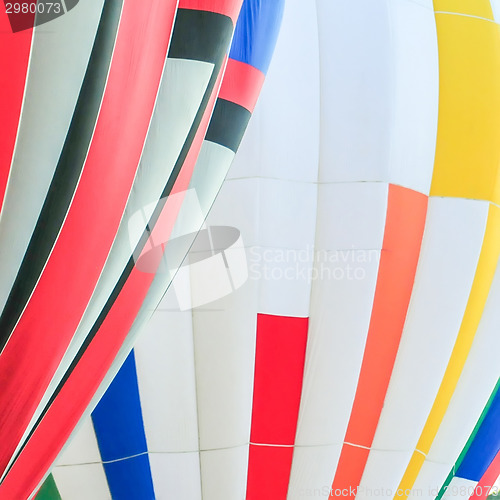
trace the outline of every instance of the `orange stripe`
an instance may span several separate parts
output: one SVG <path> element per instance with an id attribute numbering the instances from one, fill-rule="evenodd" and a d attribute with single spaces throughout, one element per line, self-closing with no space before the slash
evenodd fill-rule
<path id="1" fill-rule="evenodd" d="M 371 447 L 382 409 L 398 349 L 413 287 L 423 234 L 427 209 L 427 196 L 409 189 L 389 184 L 387 217 L 382 251 L 371 319 L 361 371 L 345 442 L 360 446 Z M 344 445 L 332 488 L 333 492 L 337 490 L 354 489 L 359 485 L 368 456 L 368 450 L 348 445 Z"/>

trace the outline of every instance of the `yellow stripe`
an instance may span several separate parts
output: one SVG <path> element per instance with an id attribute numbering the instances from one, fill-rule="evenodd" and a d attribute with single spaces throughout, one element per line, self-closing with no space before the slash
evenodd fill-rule
<path id="1" fill-rule="evenodd" d="M 434 10 L 439 11 L 452 12 L 481 17 L 493 20 L 494 19 L 491 5 L 489 0 L 434 0 Z"/>
<path id="2" fill-rule="evenodd" d="M 438 431 L 458 382 L 471 348 L 478 327 L 481 319 L 500 255 L 500 206 L 490 205 L 483 243 L 473 283 L 459 333 L 438 393 L 416 448 L 422 453 L 415 452 L 406 471 L 399 488 L 404 491 L 412 488 L 424 462 L 424 455 L 427 455 Z M 402 499 L 398 495 L 394 498 Z"/>
<path id="3" fill-rule="evenodd" d="M 439 56 L 440 88 L 438 124 L 435 164 L 430 194 L 434 196 L 444 196 L 480 199 L 500 203 L 500 58 L 500 26 L 484 20 L 452 14 L 436 14 Z M 448 2 L 444 0 L 435 0 L 435 6 Z M 449 3 L 461 3 L 454 0 Z"/>

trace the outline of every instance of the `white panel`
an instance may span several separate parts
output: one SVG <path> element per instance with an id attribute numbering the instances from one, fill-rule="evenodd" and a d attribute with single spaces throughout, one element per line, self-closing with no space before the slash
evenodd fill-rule
<path id="1" fill-rule="evenodd" d="M 248 255 L 249 279 L 259 281 L 259 313 L 298 317 L 309 317 L 310 292 L 313 276 L 312 259 L 314 247 L 312 245 L 307 248 L 299 249 L 251 247 Z"/>
<path id="2" fill-rule="evenodd" d="M 175 289 L 181 310 L 185 310 L 208 303 L 215 299 L 226 296 L 232 292 L 233 288 L 230 275 L 226 267 L 226 262 L 223 253 L 217 253 L 211 257 L 194 263 L 189 266 L 184 266 L 179 269 L 172 284 Z M 245 250 L 243 249 L 243 263 L 245 264 L 246 257 Z"/>
<path id="3" fill-rule="evenodd" d="M 445 467 L 432 467 L 433 475 L 428 474 L 424 477 L 418 477 L 416 485 L 435 484 L 441 485 L 461 452 L 473 430 L 500 376 L 500 366 L 498 362 L 498 353 L 500 349 L 500 310 L 498 306 L 500 299 L 500 267 L 497 268 L 487 302 L 467 360 L 445 416 L 426 459 L 433 463 L 445 464 Z"/>
<path id="4" fill-rule="evenodd" d="M 78 432 L 73 434 L 56 461 L 56 466 L 74 465 L 88 463 L 101 463 L 101 458 L 91 418 L 87 418 L 79 425 Z"/>
<path id="5" fill-rule="evenodd" d="M 312 183 L 304 183 L 267 179 L 260 179 L 259 203 L 260 207 L 260 244 L 263 246 L 300 249 L 310 247 L 314 242 L 316 214 L 316 203 L 317 185 Z"/>
<path id="6" fill-rule="evenodd" d="M 392 74 L 393 59 L 391 49 L 391 33 L 387 0 L 317 0 L 319 32 L 321 84 L 320 180 L 324 182 L 375 181 L 387 181 L 390 162 L 391 121 L 395 90 L 395 83 Z"/>
<path id="7" fill-rule="evenodd" d="M 162 310 L 162 304 L 148 323 L 148 334 L 141 337 L 135 348 L 135 356 L 137 368 L 137 376 L 146 437 L 149 452 L 197 451 L 198 447 L 198 436 L 195 375 L 191 312 L 186 312 Z M 173 293 L 171 288 L 167 294 Z"/>
<path id="8" fill-rule="evenodd" d="M 79 425 L 77 431 L 73 433 L 70 439 L 56 460 L 55 467 L 52 472 L 58 489 L 63 500 L 86 500 L 91 499 L 101 500 L 111 499 L 107 482 L 91 418 L 87 417 Z"/>
<path id="9" fill-rule="evenodd" d="M 317 188 L 316 184 L 272 179 L 232 179 L 225 183 L 210 214 L 208 225 L 231 225 L 240 230 L 244 246 L 248 249 L 249 280 L 260 280 L 260 293 L 259 312 L 291 316 L 307 316 L 309 308 L 311 258 L 313 254 L 314 238 L 316 223 L 316 204 Z M 295 200 L 292 205 L 288 200 Z"/>
<path id="10" fill-rule="evenodd" d="M 287 500 L 299 500 L 322 499 L 320 498 L 328 499 L 334 477 L 334 472 L 338 462 L 342 447 L 341 443 L 336 445 L 308 447 L 296 447 L 294 451 L 292 467 L 288 492 Z"/>
<path id="11" fill-rule="evenodd" d="M 402 338 L 381 416 L 361 484 L 367 488 L 374 487 L 373 480 L 379 483 L 381 476 L 385 478 L 385 486 L 394 490 L 398 486 L 412 453 L 416 446 L 437 393 L 459 330 L 473 281 L 482 243 L 488 211 L 488 203 L 470 200 L 445 198 L 430 198 L 427 219 L 415 281 Z M 408 461 L 400 460 L 393 462 L 392 455 L 398 451 L 408 454 Z"/>
<path id="12" fill-rule="evenodd" d="M 218 144 L 207 141 L 204 141 L 202 145 L 190 183 L 189 188 L 195 190 L 201 207 L 204 214 L 207 214 L 212 206 L 216 195 L 220 190 L 228 171 L 235 156 L 233 151 Z"/>
<path id="13" fill-rule="evenodd" d="M 111 500 L 111 496 L 102 464 L 82 464 L 72 466 L 56 467 L 52 473 L 62 500 L 87 500 L 91 499 L 100 500 Z"/>
<path id="14" fill-rule="evenodd" d="M 390 182 L 429 194 L 434 162 L 437 130 L 438 110 L 439 70 L 436 25 L 432 1 L 424 1 L 425 7 L 414 0 L 390 0 L 390 15 L 395 86 L 393 123 L 391 129 L 390 146 Z"/>
<path id="15" fill-rule="evenodd" d="M 383 240 L 387 207 L 388 185 L 384 183 L 340 183 L 319 185 L 318 212 L 316 247 L 319 250 L 381 249 Z M 345 255 L 339 253 L 339 258 L 344 260 Z"/>
<path id="16" fill-rule="evenodd" d="M 249 442 L 252 409 L 257 307 L 256 309 L 256 282 L 249 281 L 232 294 L 212 303 L 193 310 L 193 318 L 195 345 L 195 358 L 200 444 L 201 451 L 239 446 Z"/>
<path id="17" fill-rule="evenodd" d="M 320 48 L 321 94 L 321 118 L 320 181 L 379 181 L 392 182 L 428 193 L 432 173 L 437 126 L 438 77 L 437 41 L 432 2 L 426 1 L 423 5 L 413 1 L 391 0 L 341 0 L 333 2 L 329 0 L 317 0 Z"/>
<path id="18" fill-rule="evenodd" d="M 378 183 L 341 184 L 320 185 L 317 243 L 315 258 L 315 267 L 318 271 L 317 278 L 313 282 L 308 343 L 307 347 L 304 380 L 296 441 L 299 446 L 337 444 L 343 443 L 355 393 L 371 316 L 387 209 L 387 185 Z"/>
<path id="19" fill-rule="evenodd" d="M 202 489 L 203 495 L 203 500 L 242 500 L 246 497 L 249 445 L 236 448 L 201 452 Z"/>
<path id="20" fill-rule="evenodd" d="M 102 9 L 103 0 L 81 3 L 76 16 L 66 15 L 35 28 L 21 119 L 12 166 L 0 219 L 0 254 L 0 310 L 2 310 L 13 283 L 42 206 L 63 146 L 88 63 Z"/>
<path id="21" fill-rule="evenodd" d="M 245 179 L 232 179 L 225 181 L 210 213 L 208 224 L 213 225 L 225 225 L 237 227 L 240 231 L 245 247 L 249 248 L 258 245 L 259 241 L 259 216 L 260 192 L 261 180 L 254 178 L 249 178 Z M 236 204 L 234 200 L 238 200 Z"/>
<path id="22" fill-rule="evenodd" d="M 432 462 L 427 459 L 424 463 L 414 484 L 410 498 L 412 500 L 435 500 L 444 482 L 451 470 L 457 455 L 450 464 L 445 464 Z"/>
<path id="23" fill-rule="evenodd" d="M 261 264 L 265 266 L 269 274 L 267 279 L 261 280 L 260 289 L 259 312 L 277 315 L 307 317 L 309 312 L 310 291 L 311 283 L 308 272 L 312 266 L 312 260 L 308 257 L 304 263 L 301 256 L 305 253 L 309 257 L 313 250 L 316 225 L 317 184 L 262 179 L 261 183 L 260 200 L 260 243 L 267 251 L 263 255 L 271 255 L 271 259 L 262 260 Z"/>
<path id="24" fill-rule="evenodd" d="M 313 182 L 317 181 L 319 136 L 319 68 L 317 22 L 314 0 L 286 0 L 283 21 L 272 62 L 258 102 L 237 156 L 229 174 L 230 178 L 258 176 Z"/>
<path id="25" fill-rule="evenodd" d="M 372 449 L 369 456 L 369 460 L 366 467 L 361 480 L 355 500 L 366 500 L 374 498 L 382 498 L 391 499 L 395 497 L 397 493 L 399 482 L 394 481 L 395 472 L 399 471 L 403 465 L 403 472 L 405 466 L 410 460 L 412 455 L 412 451 L 389 451 Z M 377 462 L 384 462 L 384 468 L 378 468 L 370 467 L 370 460 Z M 404 492 L 399 492 L 398 496 L 402 497 Z"/>
<path id="26" fill-rule="evenodd" d="M 360 266 L 362 279 L 348 278 L 345 268 L 335 263 L 324 262 L 320 265 L 325 278 L 314 281 L 311 299 L 311 308 L 304 380 L 296 441 L 300 446 L 341 443 L 344 438 L 353 402 L 368 330 L 370 321 L 377 276 L 379 260 L 378 256 Z M 332 260 L 337 254 L 329 252 L 326 258 Z M 344 275 L 338 279 L 334 278 L 337 272 Z"/>
<path id="27" fill-rule="evenodd" d="M 201 500 L 200 465 L 200 460 L 199 453 L 164 453 L 160 454 L 156 453 L 149 454 L 149 458 L 155 494 L 156 498 L 160 500 Z"/>

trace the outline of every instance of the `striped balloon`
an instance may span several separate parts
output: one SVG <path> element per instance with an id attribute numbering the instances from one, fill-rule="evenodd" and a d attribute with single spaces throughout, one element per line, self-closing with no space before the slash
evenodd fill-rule
<path id="1" fill-rule="evenodd" d="M 133 427 L 145 444 L 121 454 L 123 465 L 136 452 L 149 455 L 152 482 L 165 480 L 156 498 L 278 499 L 400 497 L 482 496 L 499 473 L 498 456 L 500 441 L 495 389 L 500 373 L 498 362 L 500 222 L 497 185 L 499 162 L 499 33 L 490 2 L 327 0 L 306 3 L 288 0 L 273 66 L 245 140 L 208 220 L 208 225 L 238 227 L 247 250 L 248 281 L 232 294 L 186 312 L 176 312 L 177 298 L 174 287 L 167 293 L 126 365 L 134 375 L 135 404 L 122 412 L 140 416 Z M 117 455 L 104 457 L 100 434 L 116 402 L 122 372 L 93 414 L 93 427 L 87 422 L 87 442 L 95 441 L 94 463 L 114 468 Z M 54 473 L 57 482 L 72 463 L 75 476 L 82 472 L 71 445 Z"/>
<path id="2" fill-rule="evenodd" d="M 20 500 L 32 494 L 102 385 L 110 384 L 109 369 L 117 371 L 120 353 L 128 351 L 136 331 L 151 314 L 152 304 L 171 282 L 171 273 L 156 273 L 164 246 L 178 232 L 195 234 L 223 180 L 223 171 L 239 142 L 263 79 L 251 69 L 226 67 L 229 48 L 242 0 L 190 0 L 141 2 L 102 0 L 97 2 L 66 2 L 65 15 L 44 24 L 36 17 L 35 28 L 8 33 L 8 16 L 2 11 L 2 45 L 0 64 L 13 70 L 13 78 L 6 87 L 13 91 L 0 102 L 6 121 L 2 137 L 1 178 L 2 211 L 0 222 L 1 247 L 0 324 L 0 406 L 0 498 Z M 204 137 L 232 153 L 217 152 L 227 162 L 213 166 L 200 162 L 207 155 Z M 175 273 L 191 244 L 177 245 L 169 264 Z M 194 217 L 189 208 L 189 192 L 199 187 L 200 214 Z M 224 71 L 233 82 L 224 92 L 221 87 Z M 229 118 L 234 125 L 229 132 L 216 123 Z M 146 271 L 139 266 L 143 255 L 151 257 Z M 279 25 L 279 6 L 272 22 Z M 143 499 L 150 494 L 145 483 Z"/>
<path id="3" fill-rule="evenodd" d="M 288 0 L 274 59 L 258 105 L 232 167 L 207 220 L 207 234 L 215 236 L 217 227 L 237 229 L 247 254 L 244 269 L 235 248 L 214 248 L 224 266 L 199 283 L 196 254 L 187 264 L 188 286 L 182 268 L 165 295 L 170 275 L 156 275 L 129 329 L 122 326 L 134 301 L 121 302 L 105 287 L 91 314 L 114 313 L 118 316 L 107 332 L 130 330 L 91 406 L 119 372 L 90 418 L 83 420 L 40 493 L 40 498 L 141 498 L 283 500 L 348 497 L 484 499 L 500 472 L 499 350 L 500 346 L 500 182 L 500 7 L 497 0 Z M 196 188 L 203 217 L 221 184 L 206 179 L 223 179 L 244 130 L 269 60 L 270 11 L 276 2 L 245 2 L 222 86 L 193 175 L 182 189 Z M 251 31 L 256 45 L 237 35 L 241 25 Z M 212 301 L 200 303 L 198 293 L 204 286 Z M 182 306 L 187 285 L 193 309 Z M 67 405 L 74 396 L 59 394 L 60 405 Z M 251 83 L 243 94 L 234 91 L 243 81 Z M 261 13 L 262 29 L 251 30 Z M 228 79 L 239 83 L 230 89 L 223 87 Z M 58 430 L 57 418 L 47 424 Z M 144 324 L 146 332 L 134 342 Z M 83 373 L 71 390 L 79 388 Z M 141 199 L 134 210 L 150 200 Z"/>

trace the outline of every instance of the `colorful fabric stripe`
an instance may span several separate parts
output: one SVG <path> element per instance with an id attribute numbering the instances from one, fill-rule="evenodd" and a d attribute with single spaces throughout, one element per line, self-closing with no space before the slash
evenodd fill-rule
<path id="1" fill-rule="evenodd" d="M 210 123 L 205 139 L 208 141 L 216 143 L 228 148 L 235 153 L 238 149 L 244 133 L 248 124 L 251 115 L 249 111 L 243 107 L 227 100 L 219 98 L 216 103 L 213 114 L 213 118 Z M 232 124 L 230 129 L 227 127 L 227 122 Z"/>
<path id="2" fill-rule="evenodd" d="M 130 233 L 130 225 L 137 215 L 148 211 L 152 200 L 160 199 L 165 186 L 168 183 L 179 156 L 188 147 L 190 131 L 201 106 L 206 89 L 210 82 L 213 71 L 213 62 L 196 60 L 197 56 L 206 56 L 207 39 L 218 45 L 217 35 L 208 36 L 201 20 L 197 18 L 196 11 L 189 11 L 195 16 L 198 24 L 197 29 L 202 35 L 197 37 L 199 47 L 194 44 L 192 36 L 186 47 L 182 48 L 182 37 L 187 33 L 185 20 L 180 19 L 173 41 L 175 57 L 167 58 L 153 116 L 132 191 L 128 200 L 126 208 L 109 256 L 91 300 L 73 338 L 72 344 L 66 353 L 39 409 L 41 411 L 71 365 L 107 303 L 123 270 L 131 258 L 132 251 L 139 241 L 143 229 Z M 206 15 L 215 16 L 211 12 Z M 147 220 L 143 220 L 144 228 Z M 171 139 L 165 142 L 167 136 Z"/>
<path id="3" fill-rule="evenodd" d="M 431 192 L 431 196 L 451 196 L 487 200 L 499 204 L 500 197 L 499 169 L 500 153 L 495 145 L 500 137 L 500 98 L 498 87 L 500 83 L 500 44 L 498 40 L 498 26 L 490 21 L 462 15 L 461 5 L 476 6 L 470 14 L 492 19 L 490 1 L 483 0 L 479 2 L 448 2 L 442 6 L 447 13 L 440 13 L 439 2 L 435 3 L 439 58 L 439 117 L 435 164 Z"/>
<path id="4" fill-rule="evenodd" d="M 384 238 L 371 319 L 359 381 L 342 452 L 331 490 L 356 491 L 361 479 L 376 430 L 398 350 L 415 277 L 427 210 L 427 196 L 398 186 L 389 185 L 387 215 Z"/>
<path id="5" fill-rule="evenodd" d="M 203 207 L 210 207 L 212 201 L 205 203 L 205 200 L 212 200 L 218 190 L 218 186 L 225 174 L 234 154 L 220 156 L 212 146 L 223 147 L 229 146 L 236 149 L 243 134 L 249 117 L 249 111 L 253 110 L 263 79 L 262 73 L 250 66 L 230 59 L 228 63 L 215 109 L 209 125 L 200 157 L 189 187 L 195 187 Z M 160 493 L 165 488 L 169 491 L 175 491 L 175 484 L 180 478 L 168 485 L 159 480 L 155 483 L 155 490 Z M 149 446 L 156 450 L 154 456 L 161 460 L 153 433 Z M 242 85 L 239 85 L 245 74 L 249 76 Z M 203 480 L 204 488 L 208 490 L 207 481 Z M 208 459 L 203 455 L 202 464 Z M 205 157 L 204 150 L 211 151 Z M 201 471 L 203 475 L 206 469 L 207 465 Z M 231 123 L 233 127 L 227 127 L 227 123 Z M 221 98 L 222 94 L 226 99 Z"/>
<path id="6" fill-rule="evenodd" d="M 497 390 L 487 414 L 484 419 L 459 467 L 456 472 L 457 476 L 479 482 L 489 466 L 492 462 L 500 450 L 500 391 Z"/>
<path id="7" fill-rule="evenodd" d="M 313 496 L 348 497 L 422 497 L 432 500 L 459 453 L 464 449 L 447 481 L 446 498 L 470 486 L 473 498 L 484 498 L 478 488 L 498 473 L 498 419 L 494 397 L 476 422 L 499 375 L 496 365 L 478 373 L 488 345 L 498 347 L 494 336 L 500 316 L 492 312 L 499 292 L 500 216 L 498 205 L 497 97 L 498 5 L 485 0 L 434 0 L 388 2 L 311 0 L 311 4 L 287 3 L 284 13 L 288 23 L 279 51 L 285 70 L 268 81 L 248 143 L 241 142 L 269 63 L 260 46 L 274 40 L 272 19 L 253 27 L 257 15 L 272 11 L 280 18 L 282 6 L 267 0 L 246 0 L 238 26 L 224 76 L 225 59 L 238 1 L 181 0 L 171 47 L 162 73 L 171 81 L 195 75 L 197 84 L 172 93 L 191 102 L 185 113 L 161 98 L 161 75 L 155 104 L 184 116 L 176 136 L 152 118 L 129 197 L 121 209 L 112 247 L 97 268 L 91 301 L 80 310 L 77 329 L 52 379 L 40 395 L 0 488 L 0 497 L 15 500 L 38 487 L 39 471 L 50 465 L 83 412 L 86 416 L 125 359 L 125 367 L 93 415 L 101 457 L 86 461 L 64 459 L 53 473 L 61 496 L 81 467 L 100 474 L 99 492 L 110 487 L 110 496 L 120 498 L 138 487 L 137 496 L 222 500 L 238 498 L 304 500 Z M 168 257 L 179 263 L 188 249 L 175 238 L 187 226 L 195 232 L 204 220 L 237 149 L 244 153 L 226 183 L 208 222 L 238 227 L 252 263 L 247 287 L 184 314 L 175 314 L 175 281 L 163 300 L 172 276 L 153 273 Z M 151 184 L 157 184 L 136 241 L 127 247 L 127 220 L 141 207 Z M 209 44 L 198 45 L 191 32 L 201 33 L 215 19 L 222 21 L 213 40 L 219 58 L 214 62 Z M 112 424 L 111 409 L 131 385 L 126 397 L 130 415 L 126 430 Z M 201 214 L 191 216 L 186 190 L 197 193 Z M 143 327 L 154 336 L 127 357 Z M 158 145 L 163 131 L 172 142 L 163 149 L 147 145 L 154 135 Z M 151 257 L 151 272 L 144 272 L 136 258 Z M 190 33 L 184 46 L 174 44 L 180 31 Z M 45 260 L 50 266 L 63 231 Z M 196 285 L 193 272 L 188 283 L 193 298 Z M 151 162 L 152 150 L 167 162 Z M 152 171 L 154 182 L 141 182 Z M 159 392 L 165 399 L 149 402 Z"/>
<path id="8" fill-rule="evenodd" d="M 248 64 L 229 58 L 224 79 L 219 94 L 219 98 L 236 103 L 247 109 L 248 111 L 253 112 L 255 105 L 263 84 L 265 76 L 261 71 Z"/>
<path id="9" fill-rule="evenodd" d="M 117 298 L 111 297 L 113 305 L 99 319 L 98 326 L 91 333 L 91 343 L 85 344 L 49 404 L 38 423 L 33 433 L 4 482 L 0 487 L 0 494 L 12 495 L 14 499 L 20 485 L 16 483 L 16 474 L 23 476 L 27 466 L 35 466 L 34 459 L 39 455 L 43 456 L 47 467 L 53 462 L 62 444 L 69 436 L 77 421 L 76 417 L 82 414 L 88 406 L 102 379 L 114 360 L 120 345 L 124 341 L 138 311 L 131 306 L 139 307 L 138 298 L 146 295 L 154 275 L 143 273 L 133 266 L 130 273 L 124 282 Z M 96 374 L 97 378 L 89 379 L 88 373 Z M 173 218 L 177 215 L 168 210 L 169 217 Z M 65 433 L 61 432 L 64 425 Z M 58 429 L 57 436 L 53 433 Z M 62 439 L 59 443 L 56 438 Z"/>
<path id="10" fill-rule="evenodd" d="M 477 485 L 475 489 L 475 494 L 471 496 L 471 500 L 485 500 L 490 493 L 495 493 L 495 489 L 493 487 L 497 482 L 500 475 L 500 452 L 498 452 L 496 456 Z"/>
<path id="11" fill-rule="evenodd" d="M 220 0 L 216 1 L 212 0 L 181 0 L 178 7 L 185 9 L 195 10 L 211 12 L 230 17 L 234 26 L 236 24 L 241 8 L 242 1 L 226 0 Z"/>
<path id="12" fill-rule="evenodd" d="M 0 462 L 3 471 L 8 463 L 7 455 L 14 451 L 76 329 L 97 281 L 114 238 L 136 171 L 149 123 L 170 38 L 165 29 L 172 21 L 175 6 L 167 4 L 158 9 L 151 5 L 148 9 L 136 2 L 127 2 L 122 12 L 119 4 L 113 3 L 102 19 L 111 19 L 111 27 L 104 29 L 103 36 L 114 41 L 117 26 L 116 44 L 109 44 L 107 56 L 113 57 L 109 71 L 102 74 L 106 87 L 97 120 L 87 130 L 87 138 L 93 137 L 87 152 L 85 141 L 78 151 L 85 162 L 81 177 L 75 175 L 78 188 L 73 197 L 65 200 L 72 203 L 65 217 L 63 227 L 54 231 L 57 241 L 19 321 L 11 312 L 8 303 L 3 313 L 9 327 L 17 323 L 0 360 L 0 370 L 9 372 L 10 376 L 0 397 L 6 415 L 10 414 L 9 408 L 15 408 L 16 419 L 2 423 L 2 430 L 10 437 L 3 440 L 5 444 Z M 70 135 L 65 145 L 68 150 L 77 150 L 71 144 L 79 138 Z M 63 163 L 61 176 L 74 169 L 72 163 Z M 140 53 L 145 52 L 149 57 L 134 57 L 132 46 Z M 73 267 L 72 279 L 68 281 L 66 271 L 69 265 Z M 45 331 L 58 331 L 58 336 L 45 336 Z M 124 108 L 121 103 L 126 95 L 129 105 Z M 25 393 L 19 394 L 20 377 Z M 96 184 L 100 189 L 101 196 L 95 194 Z M 93 82 L 89 75 L 89 88 L 91 92 Z M 23 280 L 22 268 L 17 279 Z M 100 97 L 94 109 L 99 110 Z M 136 78 L 135 71 L 142 77 Z"/>
<path id="13" fill-rule="evenodd" d="M 483 459 L 481 451 L 481 445 L 484 445 L 484 437 L 492 432 L 495 433 L 495 425 L 498 429 L 498 408 L 494 408 L 499 405 L 500 397 L 500 380 L 499 380 L 480 418 L 448 477 L 437 495 L 436 500 L 440 500 L 446 493 L 449 488 L 451 482 L 455 476 L 478 481 L 485 472 L 486 467 L 492 462 L 492 457 Z M 472 468 L 466 465 L 462 467 L 468 457 L 468 463 L 481 468 L 480 473 L 475 475 L 475 477 L 470 474 Z M 492 439 L 487 439 L 486 447 L 491 450 L 500 444 L 500 442 L 495 443 L 492 435 Z M 474 464 L 473 460 L 477 460 L 477 464 Z"/>
<path id="14" fill-rule="evenodd" d="M 251 433 L 250 438 L 250 453 L 248 471 L 247 500 L 285 498 L 287 494 L 300 401 L 307 339 L 308 318 L 291 318 L 259 314 L 257 320 L 257 337 Z"/>
<path id="15" fill-rule="evenodd" d="M 178 184 L 183 184 L 186 189 L 191 174 L 186 177 L 186 172 L 193 169 L 197 153 L 201 144 L 200 134 L 205 132 L 209 115 L 215 99 L 214 90 L 218 88 L 216 84 L 220 77 L 224 48 L 229 44 L 232 28 L 227 17 L 205 11 L 199 11 L 178 9 L 169 58 L 189 58 L 212 61 L 215 57 L 215 67 L 211 81 L 205 93 L 204 100 L 201 105 L 184 146 L 174 168 L 162 193 L 156 209 L 148 225 L 154 228 L 161 227 L 162 232 L 165 232 L 165 221 L 160 219 L 166 216 L 168 220 L 167 226 L 172 230 L 176 212 L 170 213 L 172 199 L 167 199 L 168 194 L 184 190 Z M 124 317 L 130 323 L 119 333 L 124 336 L 130 327 L 134 316 L 131 316 L 132 304 L 137 308 L 140 304 L 154 277 L 154 273 L 141 273 L 135 266 L 134 259 L 132 255 L 127 265 L 100 315 L 72 363 L 60 385 L 69 377 L 104 322 L 124 287 L 128 286 L 128 292 L 132 301 L 127 307 L 128 313 Z M 196 24 L 200 27 L 197 31 L 200 35 L 191 39 L 187 47 L 184 43 L 185 34 L 191 31 L 192 26 Z M 135 272 L 137 281 L 142 283 L 134 293 L 134 287 L 127 284 L 127 280 Z M 202 30 L 201 26 L 209 25 L 212 20 L 212 30 Z M 198 139 L 198 148 L 194 147 Z M 143 237 L 142 246 L 146 243 Z M 53 397 L 57 397 L 57 390 Z"/>
<path id="16" fill-rule="evenodd" d="M 153 276 L 135 271 L 125 284 L 128 273 L 122 281 L 125 285 L 126 293 L 121 295 L 128 295 L 125 316 L 120 311 L 120 304 L 116 305 L 113 296 L 108 303 L 114 307 L 105 310 L 93 331 L 84 343 L 73 364 L 59 386 L 61 393 L 57 390 L 52 397 L 49 413 L 42 412 L 39 419 L 42 429 L 47 421 L 54 417 L 59 419 L 64 417 L 57 413 L 57 408 L 65 407 L 64 413 L 71 411 L 66 404 L 57 402 L 71 400 L 81 413 L 89 402 L 82 403 L 96 390 L 95 382 L 88 381 L 87 373 L 96 373 L 96 379 L 103 376 L 113 359 L 119 346 L 132 323 L 135 309 L 130 306 L 131 302 L 140 306 L 141 300 L 149 286 Z M 180 184 L 189 181 L 188 171 L 192 171 L 197 152 L 206 129 L 215 98 L 214 88 L 218 90 L 224 53 L 228 46 L 232 32 L 232 26 L 229 18 L 214 13 L 183 9 L 179 8 L 169 57 L 186 57 L 191 50 L 191 57 L 216 58 L 215 70 L 204 100 L 187 141 L 166 187 L 164 193 L 181 188 Z M 27 451 L 39 452 L 45 447 L 51 455 L 57 449 L 57 443 L 46 448 L 47 440 L 40 449 L 40 441 L 35 439 L 43 432 L 38 429 L 32 434 L 27 446 L 20 456 L 21 463 Z M 191 33 L 193 23 L 201 22 L 205 29 L 196 31 L 203 36 L 211 35 L 211 43 L 193 44 L 192 37 L 189 44 L 184 44 L 186 30 Z M 74 419 L 65 418 L 65 426 L 69 431 L 75 423 Z M 182 41 L 177 49 L 175 42 L 176 37 L 175 28 L 178 32 L 177 38 Z M 8 478 L 1 487 L 15 486 L 13 481 L 9 484 Z M 67 389 L 68 383 L 75 391 L 78 387 L 77 393 Z M 169 212 L 169 218 L 175 217 L 175 212 Z M 88 362 L 93 363 L 93 369 L 89 368 Z M 29 446 L 36 440 L 39 445 Z M 11 472 L 10 478 L 16 469 L 15 465 Z M 109 327 L 113 335 L 106 333 Z M 178 175 L 178 182 L 173 184 Z M 181 171 L 183 165 L 188 166 Z M 207 51 L 212 50 L 213 56 Z M 86 383 L 81 383 L 82 377 Z"/>
<path id="17" fill-rule="evenodd" d="M 116 39 L 121 12 L 122 2 L 112 4 L 108 2 L 104 8 L 88 67 L 65 143 L 46 199 L 32 237 L 4 308 L 0 317 L 0 350 L 3 350 L 25 307 L 32 294 L 54 245 L 73 198 L 76 187 L 84 167 L 103 97 Z"/>
<path id="18" fill-rule="evenodd" d="M 493 19 L 490 2 L 452 4 L 444 1 L 435 3 L 439 51 L 440 85 L 439 118 L 435 166 L 430 196 L 449 196 L 480 199 L 498 203 L 499 156 L 494 144 L 500 133 L 500 121 L 495 110 L 500 106 L 500 99 L 496 83 L 500 78 L 498 28 L 495 24 L 480 18 Z M 452 355 L 435 401 L 413 455 L 399 486 L 404 492 L 412 488 L 439 429 L 469 354 L 484 308 L 500 253 L 499 208 L 491 205 L 482 250 L 468 304 Z M 475 133 L 471 134 L 470 123 L 487 123 L 484 130 L 475 129 Z M 486 71 L 490 84 L 477 93 L 478 81 L 484 82 Z M 481 175 L 471 177 L 471 165 L 481 165 Z"/>
<path id="19" fill-rule="evenodd" d="M 460 330 L 437 396 L 422 433 L 411 461 L 401 482 L 400 487 L 403 491 L 410 490 L 424 462 L 425 456 L 429 451 L 433 441 L 438 431 L 456 387 L 472 346 L 487 299 L 500 254 L 500 208 L 490 205 L 486 229 L 474 280 Z"/>
<path id="20" fill-rule="evenodd" d="M 2 132 L 0 136 L 0 211 L 2 206 L 11 165 L 20 117 L 31 46 L 32 36 L 32 30 L 28 30 L 14 38 L 9 33 L 9 18 L 4 10 L 0 8 L 0 66 L 10 70 L 0 72 L 0 88 L 4 89 L 0 97 L 0 114 L 2 118 Z"/>
<path id="21" fill-rule="evenodd" d="M 235 60 L 246 63 L 266 74 L 271 60 L 272 54 L 280 28 L 284 4 L 283 0 L 274 1 L 264 0 L 257 0 L 255 1 L 247 1 L 243 4 L 235 34 L 235 40 L 231 46 L 230 57 Z"/>
<path id="22" fill-rule="evenodd" d="M 22 114 L 17 132 L 16 153 L 13 158 L 0 221 L 0 239 L 3 243 L 0 267 L 0 309 L 3 310 L 13 286 L 41 212 L 64 146 L 88 67 L 103 9 L 104 0 L 98 0 L 90 5 L 82 3 L 78 16 L 66 16 L 55 22 L 37 26 L 33 32 L 32 47 L 22 106 Z M 24 37 L 24 32 L 9 35 L 15 39 Z"/>
<path id="23" fill-rule="evenodd" d="M 62 500 L 58 490 L 53 476 L 51 473 L 47 478 L 38 492 L 36 496 L 36 500 Z"/>
<path id="24" fill-rule="evenodd" d="M 144 430 L 137 379 L 135 360 L 132 351 L 97 407 L 92 414 L 92 419 L 112 498 L 117 500 L 134 498 L 149 499 L 154 499 L 154 493 L 145 434 Z"/>

